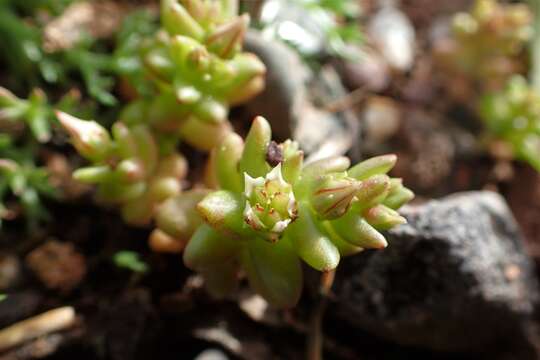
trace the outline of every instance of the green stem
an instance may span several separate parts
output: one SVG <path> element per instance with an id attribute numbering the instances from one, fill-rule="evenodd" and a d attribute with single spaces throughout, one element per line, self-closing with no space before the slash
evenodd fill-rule
<path id="1" fill-rule="evenodd" d="M 322 273 L 319 294 L 319 298 L 317 304 L 316 304 L 311 317 L 310 325 L 310 329 L 307 346 L 307 360 L 323 360 L 323 337 L 322 324 L 324 313 L 326 309 L 329 294 L 335 278 L 335 269 L 327 272 Z"/>
<path id="2" fill-rule="evenodd" d="M 531 66 L 530 75 L 533 87 L 536 91 L 540 92 L 540 0 L 529 0 L 530 6 L 533 12 L 534 16 L 533 29 L 534 33 L 531 42 Z"/>

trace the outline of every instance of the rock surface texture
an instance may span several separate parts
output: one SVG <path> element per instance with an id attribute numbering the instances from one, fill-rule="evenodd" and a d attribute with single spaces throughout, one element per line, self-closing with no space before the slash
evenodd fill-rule
<path id="1" fill-rule="evenodd" d="M 483 348 L 500 340 L 511 341 L 523 338 L 524 323 L 531 317 L 538 298 L 537 280 L 534 274 L 533 263 L 525 252 L 520 231 L 503 198 L 492 192 L 465 192 L 417 206 L 406 207 L 402 212 L 409 222 L 388 233 L 389 247 L 383 251 L 375 251 L 345 259 L 338 273 L 334 290 L 338 304 L 329 307 L 329 317 L 400 344 L 446 351 L 458 351 Z"/>

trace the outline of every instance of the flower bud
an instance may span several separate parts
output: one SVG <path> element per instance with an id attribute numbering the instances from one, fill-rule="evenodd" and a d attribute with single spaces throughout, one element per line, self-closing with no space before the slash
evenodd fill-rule
<path id="1" fill-rule="evenodd" d="M 325 219 L 335 219 L 345 214 L 348 210 L 358 190 L 360 189 L 361 183 L 353 178 L 346 177 L 344 173 L 339 174 L 334 174 L 324 175 L 315 181 L 314 188 L 311 198 L 311 203 L 320 218 Z"/>
<path id="2" fill-rule="evenodd" d="M 388 193 L 390 185 L 391 179 L 386 175 L 375 175 L 364 181 L 362 181 L 357 193 L 356 196 L 358 200 L 355 206 L 355 210 L 359 212 L 372 207 L 384 200 Z"/>
<path id="3" fill-rule="evenodd" d="M 285 229 L 297 216 L 297 204 L 292 190 L 292 186 L 283 179 L 281 172 L 281 165 L 280 163 L 264 177 L 253 178 L 244 172 L 245 180 L 245 187 L 244 194 L 246 198 L 245 208 L 243 214 L 245 222 L 255 231 L 265 233 L 265 236 L 271 241 L 276 241 L 280 235 Z"/>
<path id="4" fill-rule="evenodd" d="M 72 143 L 80 154 L 85 157 L 94 161 L 102 160 L 110 153 L 111 140 L 109 134 L 106 129 L 94 121 L 86 121 L 79 119 L 61 111 L 57 111 L 56 114 L 61 124 L 71 137 Z"/>

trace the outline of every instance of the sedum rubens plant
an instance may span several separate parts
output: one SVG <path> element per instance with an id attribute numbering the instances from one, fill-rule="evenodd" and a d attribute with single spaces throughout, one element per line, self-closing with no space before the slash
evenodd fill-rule
<path id="1" fill-rule="evenodd" d="M 159 92 L 155 98 L 137 101 L 129 106 L 124 115 L 129 118 L 135 114 L 143 117 L 157 130 L 169 133 L 174 132 L 184 141 L 200 149 L 209 150 L 220 142 L 223 136 L 232 130 L 227 119 L 229 107 L 247 100 L 260 92 L 264 86 L 265 66 L 255 55 L 241 51 L 244 34 L 249 24 L 249 15 L 236 16 L 237 5 L 235 0 L 210 1 L 194 0 L 161 0 L 161 30 L 154 36 L 143 41 L 140 51 L 143 65 Z M 210 136 L 199 136 L 203 132 Z"/>
<path id="2" fill-rule="evenodd" d="M 457 13 L 454 17 L 452 23 L 453 42 L 449 48 L 445 48 L 439 55 L 447 66 L 467 76 L 480 82 L 489 89 L 500 89 L 513 74 L 522 72 L 526 69 L 523 54 L 526 49 L 528 40 L 533 36 L 532 25 L 533 16 L 526 4 L 502 4 L 495 0 L 476 0 L 470 12 Z"/>
<path id="3" fill-rule="evenodd" d="M 112 126 L 112 134 L 96 123 L 80 120 L 63 113 L 58 114 L 60 122 L 69 133 L 78 152 L 91 162 L 91 166 L 76 171 L 73 176 L 80 181 L 98 185 L 98 200 L 119 205 L 125 220 L 129 223 L 139 225 L 148 224 L 158 204 L 180 192 L 180 182 L 187 170 L 184 158 L 174 150 L 178 142 L 182 140 L 199 149 L 210 150 L 232 129 L 227 119 L 229 106 L 245 101 L 263 89 L 265 67 L 255 55 L 242 52 L 241 45 L 249 20 L 247 16 L 235 16 L 237 5 L 235 0 L 210 1 L 196 0 L 162 0 L 161 5 L 161 29 L 153 36 L 148 36 L 140 41 L 138 64 L 141 64 L 151 84 L 144 84 L 145 94 L 124 108 L 117 123 Z M 125 63 L 136 50 L 125 38 L 119 57 Z M 140 79 L 139 66 L 135 64 L 131 78 Z M 156 244 L 163 245 L 164 236 L 155 235 Z M 153 97 L 151 91 L 152 85 L 157 91 Z M 143 31 L 136 36 L 144 37 Z"/>
<path id="4" fill-rule="evenodd" d="M 165 203 L 157 212 L 158 228 L 154 233 L 181 240 L 191 235 L 183 254 L 184 264 L 204 275 L 209 291 L 218 296 L 224 296 L 236 287 L 239 273 L 245 273 L 252 287 L 272 304 L 279 307 L 291 307 L 297 302 L 302 288 L 301 260 L 319 271 L 328 272 L 336 268 L 342 256 L 354 254 L 368 248 L 384 248 L 388 244 L 380 231 L 387 230 L 406 221 L 395 210 L 413 198 L 412 192 L 403 186 L 400 179 L 389 178 L 386 174 L 396 163 L 395 155 L 375 157 L 351 167 L 347 157 L 328 158 L 304 165 L 303 154 L 296 143 L 288 140 L 281 144 L 271 143 L 271 128 L 265 119 L 258 117 L 254 121 L 245 142 L 236 134 L 229 133 L 220 146 L 214 150 L 212 168 L 219 190 L 211 191 L 188 191 Z"/>
<path id="5" fill-rule="evenodd" d="M 485 123 L 488 137 L 494 140 L 502 140 L 509 148 L 514 157 L 528 163 L 540 172 L 540 95 L 522 76 L 513 76 L 503 91 L 486 95 L 481 102 L 480 113 Z"/>
<path id="6" fill-rule="evenodd" d="M 57 112 L 57 116 L 61 124 L 69 133 L 72 143 L 80 155 L 90 161 L 92 165 L 76 170 L 73 175 L 76 180 L 86 183 L 98 185 L 97 194 L 98 200 L 103 203 L 119 205 L 125 222 L 135 225 L 147 225 L 151 220 L 156 206 L 170 197 L 177 195 L 181 190 L 181 182 L 187 171 L 187 163 L 183 156 L 171 149 L 160 149 L 158 140 L 146 125 L 140 124 L 128 126 L 121 122 L 117 122 L 113 125 L 111 133 L 94 121 L 85 121 L 62 112 Z"/>

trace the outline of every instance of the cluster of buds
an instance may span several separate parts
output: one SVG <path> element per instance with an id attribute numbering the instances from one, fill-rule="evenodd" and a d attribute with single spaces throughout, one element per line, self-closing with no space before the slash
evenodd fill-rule
<path id="1" fill-rule="evenodd" d="M 393 155 L 375 157 L 351 167 L 349 159 L 344 157 L 328 158 L 304 165 L 302 152 L 296 143 L 289 140 L 281 144 L 272 143 L 270 126 L 265 119 L 259 117 L 254 120 L 245 142 L 237 134 L 229 133 L 220 146 L 213 150 L 212 173 L 220 190 L 209 192 L 184 192 L 158 210 L 158 232 L 185 242 L 191 235 L 184 251 L 185 265 L 199 272 L 205 277 L 207 286 L 212 293 L 223 296 L 236 286 L 240 274 L 245 273 L 252 287 L 275 306 L 286 307 L 294 305 L 298 300 L 302 285 L 301 260 L 320 271 L 327 272 L 336 268 L 342 256 L 353 254 L 368 248 L 376 249 L 386 247 L 387 243 L 381 232 L 406 222 L 395 210 L 413 198 L 412 192 L 403 186 L 400 179 L 391 178 L 385 174 L 394 166 L 397 158 Z M 185 203 L 196 204 L 195 208 L 179 205 Z"/>
<path id="2" fill-rule="evenodd" d="M 161 0 L 161 15 L 162 29 L 141 44 L 141 57 L 146 71 L 159 90 L 160 96 L 156 99 L 138 102 L 133 105 L 139 109 L 146 108 L 153 127 L 166 132 L 176 131 L 182 139 L 196 147 L 209 150 L 223 139 L 223 135 L 231 130 L 227 120 L 229 107 L 247 100 L 260 92 L 264 86 L 265 66 L 255 55 L 241 51 L 244 35 L 249 23 L 248 15 L 236 16 L 237 0 L 210 1 L 192 0 Z M 200 133 L 204 131 L 219 135 L 201 140 Z"/>
<path id="3" fill-rule="evenodd" d="M 98 185 L 97 194 L 98 201 L 108 204 L 115 204 L 121 208 L 122 215 L 126 222 L 135 225 L 144 225 L 150 222 L 157 206 L 167 199 L 181 193 L 181 182 L 187 171 L 187 163 L 183 156 L 169 149 L 160 150 L 156 137 L 146 125 L 139 124 L 128 126 L 121 122 L 116 122 L 113 126 L 111 134 L 104 128 L 94 121 L 85 121 L 59 111 L 57 116 L 61 124 L 70 136 L 72 143 L 81 156 L 90 161 L 92 165 L 75 170 L 73 176 L 76 180 L 86 183 Z"/>
<path id="4" fill-rule="evenodd" d="M 527 44 L 533 33 L 532 26 L 533 15 L 526 4 L 501 4 L 494 0 L 477 0 L 469 13 L 459 13 L 454 16 L 452 25 L 453 35 L 453 41 L 439 51 L 442 59 L 448 66 L 469 77 L 489 84 L 488 88 L 500 88 L 512 74 L 523 72 L 525 68 L 525 62 L 522 56 Z"/>
<path id="5" fill-rule="evenodd" d="M 540 94 L 527 83 L 526 79 L 520 76 L 514 76 L 508 83 L 506 88 L 502 91 L 484 96 L 481 103 L 480 112 L 488 132 L 488 136 L 496 140 L 502 140 L 509 148 L 514 157 L 527 162 L 540 172 Z"/>

